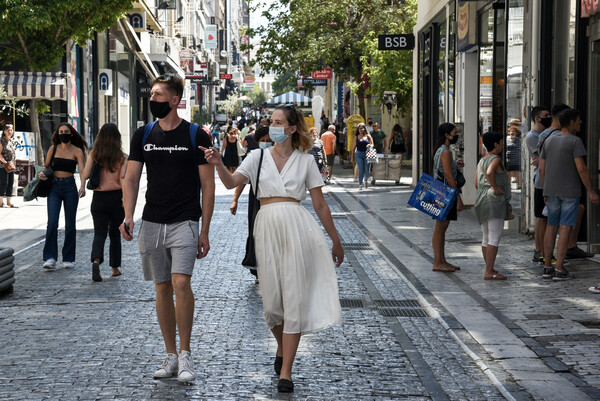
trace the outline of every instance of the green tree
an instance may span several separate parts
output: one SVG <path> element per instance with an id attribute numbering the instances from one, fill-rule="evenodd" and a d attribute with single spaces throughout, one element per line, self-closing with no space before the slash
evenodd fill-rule
<path id="1" fill-rule="evenodd" d="M 268 99 L 267 95 L 263 89 L 259 86 L 255 84 L 253 92 L 249 93 L 248 96 L 250 97 L 251 101 L 251 106 L 254 107 L 258 108 L 262 106 Z"/>
<path id="2" fill-rule="evenodd" d="M 385 55 L 377 51 L 377 38 L 378 34 L 411 33 L 416 20 L 417 0 L 407 0 L 399 6 L 389 6 L 387 0 L 348 0 L 342 2 L 338 0 L 281 0 L 269 9 L 259 0 L 258 6 L 267 10 L 262 13 L 268 22 L 265 26 L 248 30 L 250 36 L 260 38 L 260 49 L 256 61 L 264 71 L 270 70 L 280 74 L 299 70 L 304 76 L 328 66 L 343 80 L 351 82 L 351 88 L 359 99 L 359 107 L 361 115 L 365 115 L 364 99 L 366 94 L 382 95 L 384 90 L 393 90 L 399 93 L 410 93 L 412 89 L 412 61 L 406 63 L 412 56 L 411 52 L 401 52 L 388 51 Z M 365 89 L 365 76 L 369 76 L 370 88 Z M 398 70 L 402 70 L 399 76 L 394 74 Z M 386 62 L 379 67 L 378 62 Z M 410 80 L 403 79 L 410 75 Z"/>
<path id="3" fill-rule="evenodd" d="M 82 46 L 93 37 L 95 32 L 107 29 L 132 8 L 133 0 L 17 0 L 1 0 L 0 5 L 0 58 L 5 66 L 15 64 L 27 71 L 46 71 L 54 67 L 65 54 L 66 46 L 71 40 Z M 32 128 L 37 138 L 37 143 L 41 144 L 37 112 L 30 114 Z M 37 152 L 37 161 L 43 161 L 42 149 L 38 145 Z M 31 110 L 37 110 L 37 100 L 33 99 L 30 106 Z"/>
<path id="4" fill-rule="evenodd" d="M 276 77 L 271 86 L 273 91 L 274 97 L 297 89 L 297 79 L 294 72 L 284 72 Z"/>
<path id="5" fill-rule="evenodd" d="M 230 93 L 227 97 L 219 107 L 220 111 L 228 115 L 228 117 L 240 115 L 242 111 L 241 103 L 239 100 L 239 96 L 235 93 Z"/>

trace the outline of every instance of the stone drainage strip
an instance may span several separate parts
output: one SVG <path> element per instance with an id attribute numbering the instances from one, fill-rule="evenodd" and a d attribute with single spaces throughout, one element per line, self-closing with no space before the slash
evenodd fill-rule
<path id="1" fill-rule="evenodd" d="M 390 317 L 411 317 L 415 318 L 422 317 L 431 317 L 427 311 L 427 309 L 420 304 L 418 300 L 373 300 L 374 306 L 370 305 L 362 299 L 340 299 L 341 308 L 366 308 L 364 307 L 375 309 L 383 316 Z"/>

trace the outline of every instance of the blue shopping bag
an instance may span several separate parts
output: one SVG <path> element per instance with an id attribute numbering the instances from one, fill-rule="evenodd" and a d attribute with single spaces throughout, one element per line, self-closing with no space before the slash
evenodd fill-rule
<path id="1" fill-rule="evenodd" d="M 456 199 L 458 190 L 434 178 L 427 174 L 423 174 L 417 184 L 407 204 L 421 211 L 440 221 L 444 221 L 448 213 Z"/>

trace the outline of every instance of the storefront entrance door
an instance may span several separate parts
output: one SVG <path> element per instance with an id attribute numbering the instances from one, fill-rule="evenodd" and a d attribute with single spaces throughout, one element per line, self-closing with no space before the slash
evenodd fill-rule
<path id="1" fill-rule="evenodd" d="M 587 128 L 588 138 L 587 149 L 588 153 L 587 162 L 594 188 L 598 193 L 600 188 L 600 74 L 597 73 L 600 71 L 600 33 L 597 33 L 590 42 L 590 52 L 589 79 L 590 85 L 588 94 L 589 104 Z M 588 214 L 588 235 L 591 251 L 596 253 L 600 253 L 600 207 L 597 205 L 591 205 L 588 200 Z"/>

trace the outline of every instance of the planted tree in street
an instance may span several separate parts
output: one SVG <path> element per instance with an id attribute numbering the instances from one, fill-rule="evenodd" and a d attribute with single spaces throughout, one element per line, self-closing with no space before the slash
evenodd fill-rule
<path id="1" fill-rule="evenodd" d="M 297 80 L 295 71 L 289 71 L 281 74 L 276 77 L 271 86 L 274 96 L 277 96 L 282 94 L 297 89 Z"/>
<path id="2" fill-rule="evenodd" d="M 94 33 L 108 28 L 132 8 L 133 0 L 62 0 L 40 1 L 5 0 L 0 3 L 0 58 L 4 66 L 16 66 L 25 71 L 47 71 L 55 67 L 66 52 L 66 45 L 72 41 L 84 47 L 86 42 L 94 37 Z M 31 125 L 36 137 L 37 143 L 41 144 L 39 125 L 37 113 L 30 113 Z M 36 149 L 37 160 L 42 162 L 44 158 L 41 146 Z M 30 106 L 31 110 L 37 110 L 37 100 L 32 98 Z"/>
<path id="3" fill-rule="evenodd" d="M 268 99 L 267 95 L 263 89 L 255 83 L 254 90 L 248 94 L 251 100 L 251 106 L 256 108 L 260 108 Z"/>
<path id="4" fill-rule="evenodd" d="M 257 0 L 256 7 L 266 10 L 261 14 L 269 22 L 261 27 L 250 29 L 247 34 L 255 38 L 260 38 L 260 49 L 255 60 L 263 71 L 273 71 L 280 74 L 299 70 L 304 76 L 328 66 L 343 80 L 350 82 L 353 92 L 358 96 L 360 113 L 365 116 L 365 95 L 372 94 L 382 97 L 384 91 L 391 90 L 401 94 L 412 93 L 412 51 L 389 51 L 385 53 L 377 51 L 377 35 L 382 34 L 411 33 L 416 20 L 417 0 L 407 0 L 398 5 L 389 5 L 388 0 L 325 0 L 317 2 L 310 0 L 280 0 L 267 9 L 263 0 Z M 243 48 L 250 48 L 254 45 L 247 45 Z M 368 76 L 369 86 L 365 85 Z"/>

